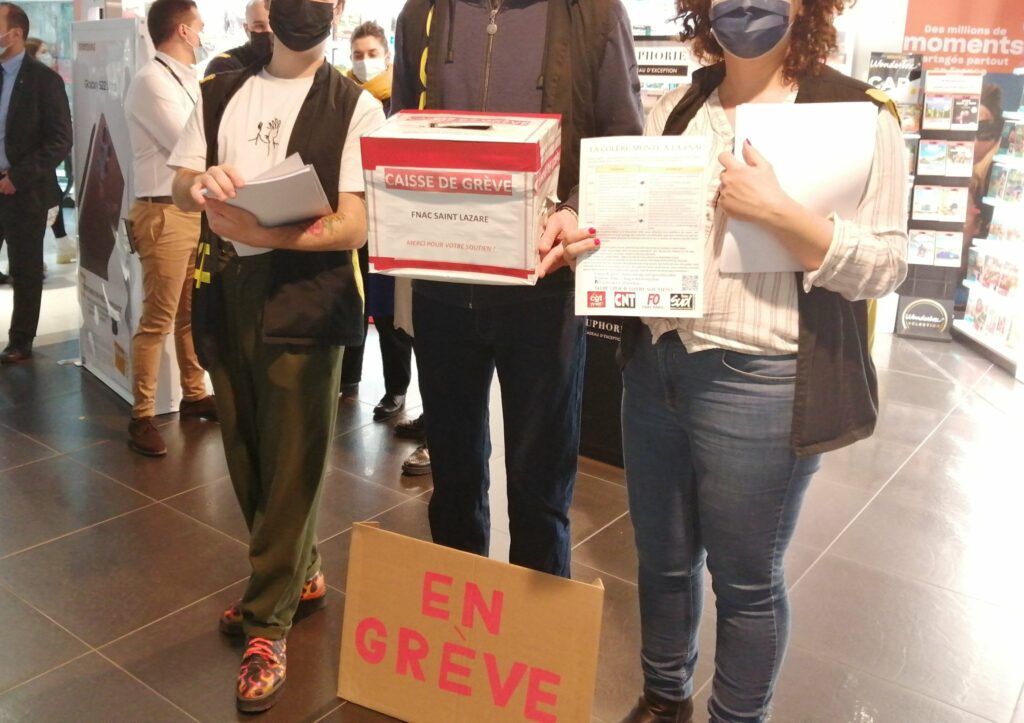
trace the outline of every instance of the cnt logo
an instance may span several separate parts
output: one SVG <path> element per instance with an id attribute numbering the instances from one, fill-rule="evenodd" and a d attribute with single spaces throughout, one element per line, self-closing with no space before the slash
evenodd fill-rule
<path id="1" fill-rule="evenodd" d="M 588 308 L 605 308 L 606 304 L 606 293 L 603 291 L 591 291 L 587 293 L 587 304 Z"/>
<path id="2" fill-rule="evenodd" d="M 635 292 L 615 292 L 614 299 L 614 304 L 615 308 L 625 308 L 632 309 L 636 308 L 636 296 Z"/>

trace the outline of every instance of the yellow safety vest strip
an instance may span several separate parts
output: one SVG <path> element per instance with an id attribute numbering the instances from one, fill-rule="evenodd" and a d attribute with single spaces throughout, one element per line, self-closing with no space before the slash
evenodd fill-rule
<path id="1" fill-rule="evenodd" d="M 429 43 L 434 8 L 432 6 L 427 17 L 426 32 L 427 40 L 421 57 L 420 70 L 420 81 L 423 88 L 419 101 L 419 109 L 423 109 L 426 107 L 427 97 L 426 86 L 427 88 L 427 66 Z"/>

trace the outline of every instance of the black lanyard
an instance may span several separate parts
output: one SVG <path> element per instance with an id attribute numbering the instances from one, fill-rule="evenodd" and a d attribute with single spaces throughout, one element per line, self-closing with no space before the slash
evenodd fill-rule
<path id="1" fill-rule="evenodd" d="M 195 107 L 197 101 L 191 94 L 178 76 L 170 66 L 165 61 L 158 57 L 154 57 L 155 61 L 164 66 L 182 89 Z"/>

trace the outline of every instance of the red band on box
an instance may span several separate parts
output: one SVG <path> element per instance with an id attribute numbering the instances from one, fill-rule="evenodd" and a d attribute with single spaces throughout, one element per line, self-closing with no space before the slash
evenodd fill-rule
<path id="1" fill-rule="evenodd" d="M 384 168 L 385 189 L 398 191 L 415 192 L 513 196 L 513 175 L 507 173 L 452 171 L 441 172 L 419 168 L 397 168 L 388 166 Z"/>
<path id="2" fill-rule="evenodd" d="M 479 273 L 514 278 L 528 279 L 534 272 L 532 269 L 526 270 L 474 264 L 457 263 L 403 259 L 398 259 L 386 257 L 370 257 L 369 261 L 373 264 L 375 270 L 414 269 Z"/>
<path id="3" fill-rule="evenodd" d="M 478 117 L 502 117 L 558 120 L 561 125 L 561 114 L 529 113 L 498 113 L 487 111 L 453 110 L 423 109 L 403 109 L 398 115 L 404 114 L 413 115 L 459 116 Z"/>
<path id="4" fill-rule="evenodd" d="M 423 168 L 437 168 L 516 172 L 535 172 L 541 167 L 540 149 L 537 143 L 508 143 L 465 141 L 428 141 L 420 139 L 384 138 L 362 137 L 361 142 L 363 169 L 372 171 L 383 165 Z"/>

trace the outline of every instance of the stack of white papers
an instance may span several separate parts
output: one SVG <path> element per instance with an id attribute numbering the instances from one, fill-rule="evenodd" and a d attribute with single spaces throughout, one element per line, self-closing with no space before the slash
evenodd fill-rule
<path id="1" fill-rule="evenodd" d="M 305 222 L 331 214 L 332 209 L 313 166 L 304 163 L 298 154 L 293 154 L 280 164 L 254 179 L 247 181 L 245 186 L 236 190 L 236 197 L 227 201 L 228 205 L 243 209 L 253 214 L 263 227 L 270 228 Z"/>

